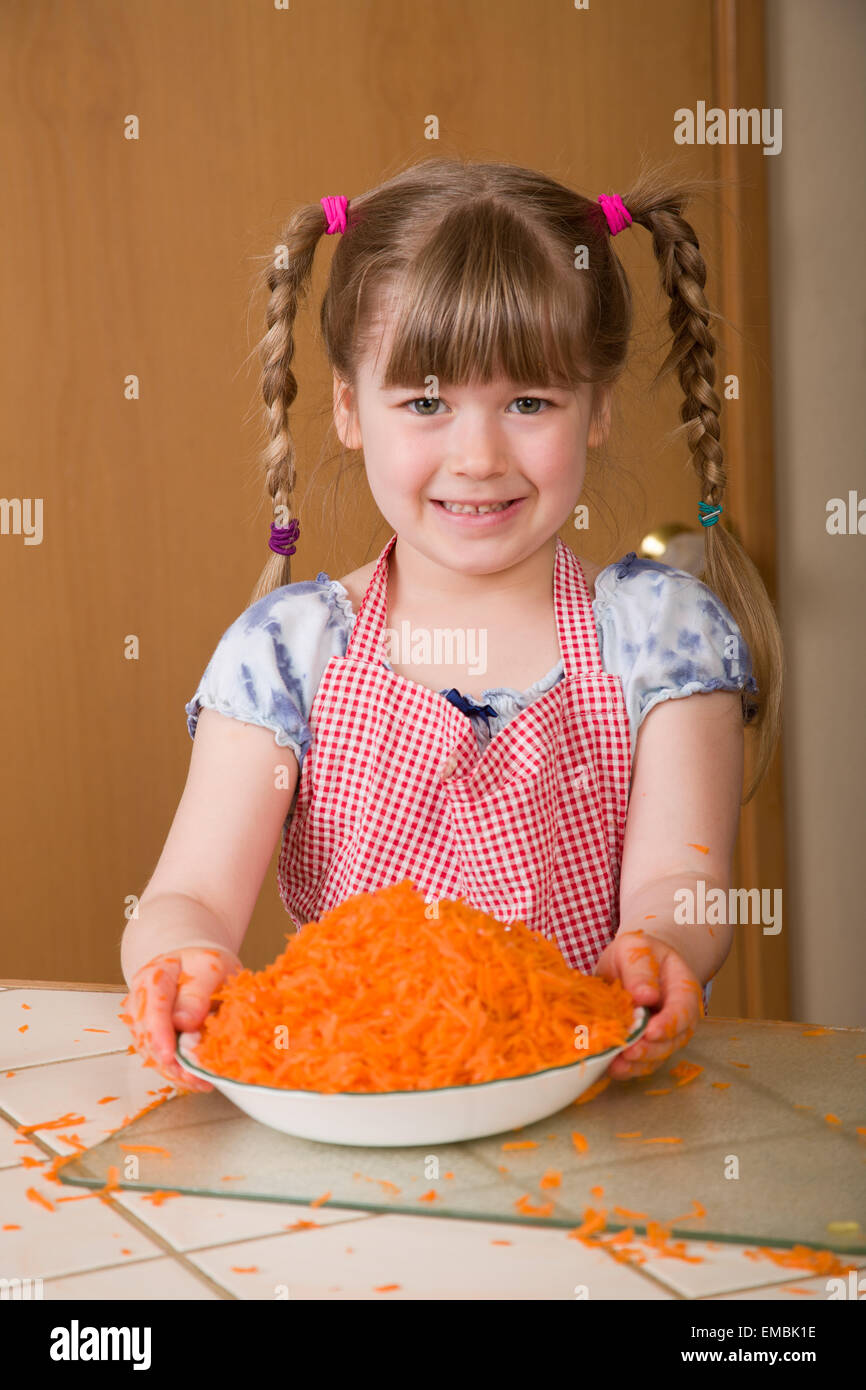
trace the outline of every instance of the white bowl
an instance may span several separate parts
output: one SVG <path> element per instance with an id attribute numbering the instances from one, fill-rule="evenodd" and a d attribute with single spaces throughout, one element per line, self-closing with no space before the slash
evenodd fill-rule
<path id="1" fill-rule="evenodd" d="M 199 1032 L 179 1034 L 175 1055 L 186 1070 L 209 1081 L 215 1089 L 251 1117 L 278 1131 L 324 1143 L 377 1147 L 426 1145 L 460 1142 L 503 1132 L 541 1120 L 574 1101 L 603 1074 L 616 1054 L 633 1044 L 646 1028 L 650 1015 L 647 1009 L 636 1006 L 632 1031 L 621 1046 L 609 1048 L 575 1062 L 512 1078 L 481 1083 L 424 1090 L 365 1093 L 349 1092 L 325 1093 L 260 1085 L 224 1078 L 198 1065 L 193 1050 L 200 1038 Z"/>

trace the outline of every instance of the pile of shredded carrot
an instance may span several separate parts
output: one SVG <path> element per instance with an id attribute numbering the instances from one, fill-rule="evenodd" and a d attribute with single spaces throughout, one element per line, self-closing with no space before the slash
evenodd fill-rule
<path id="1" fill-rule="evenodd" d="M 328 1093 L 424 1090 L 514 1077 L 577 1061 L 589 1054 L 622 1044 L 633 1026 L 634 1003 L 622 983 L 585 975 L 569 967 L 556 945 L 519 921 L 506 925 L 460 899 L 438 901 L 438 917 L 427 917 L 424 898 L 408 879 L 375 892 L 354 895 L 290 938 L 283 953 L 262 971 L 241 970 L 213 994 L 218 1008 L 204 1019 L 196 1055 L 202 1066 L 223 1077 L 264 1085 Z M 587 1027 L 588 1046 L 576 1047 L 576 1027 Z"/>

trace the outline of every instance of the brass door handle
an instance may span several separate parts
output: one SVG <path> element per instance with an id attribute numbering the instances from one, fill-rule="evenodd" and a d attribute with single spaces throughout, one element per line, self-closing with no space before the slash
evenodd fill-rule
<path id="1" fill-rule="evenodd" d="M 659 525 L 644 536 L 639 544 L 637 552 L 642 558 L 654 559 L 673 568 L 684 570 L 697 576 L 702 572 L 704 565 L 704 528 L 688 526 L 674 522 Z M 736 528 L 723 516 L 715 525 L 725 525 L 727 530 L 738 540 L 740 539 Z"/>

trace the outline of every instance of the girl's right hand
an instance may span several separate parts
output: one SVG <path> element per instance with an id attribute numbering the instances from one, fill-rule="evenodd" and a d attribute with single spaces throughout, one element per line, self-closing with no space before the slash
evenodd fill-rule
<path id="1" fill-rule="evenodd" d="M 154 1063 L 162 1075 L 182 1088 L 200 1091 L 214 1090 L 212 1084 L 186 1071 L 175 1058 L 176 1033 L 196 1031 L 210 1010 L 212 995 L 225 979 L 242 969 L 242 964 L 235 954 L 221 947 L 208 948 L 195 946 L 157 956 L 138 970 L 131 983 L 130 991 L 123 1002 L 128 1008 L 127 1018 L 137 1050 Z"/>

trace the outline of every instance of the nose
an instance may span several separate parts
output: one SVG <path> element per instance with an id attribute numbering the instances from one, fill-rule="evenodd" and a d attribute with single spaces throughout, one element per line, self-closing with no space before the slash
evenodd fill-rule
<path id="1" fill-rule="evenodd" d="M 468 413 L 459 421 L 460 427 L 449 442 L 450 446 L 447 462 L 448 471 L 456 476 L 463 475 L 473 478 L 484 479 L 500 477 L 508 472 L 509 460 L 505 444 L 497 421 L 481 413 L 471 420 Z"/>

